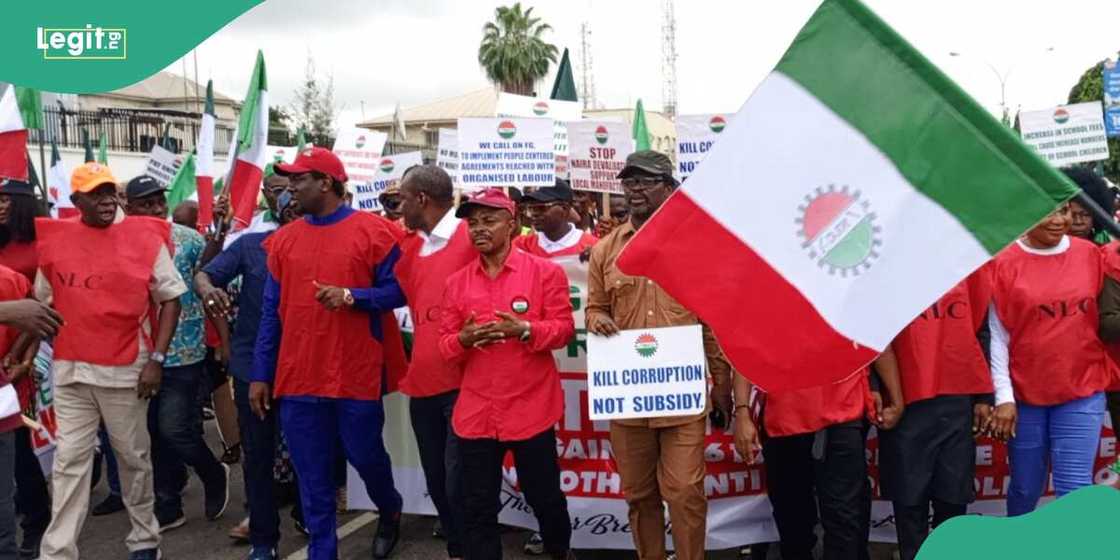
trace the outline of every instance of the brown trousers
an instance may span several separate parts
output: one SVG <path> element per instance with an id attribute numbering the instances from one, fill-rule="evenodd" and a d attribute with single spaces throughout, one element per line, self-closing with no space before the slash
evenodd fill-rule
<path id="1" fill-rule="evenodd" d="M 639 560 L 662 560 L 666 557 L 664 508 L 663 501 L 668 505 L 677 560 L 703 560 L 705 545 L 707 504 L 704 488 L 705 465 L 704 456 L 705 419 L 701 418 L 679 426 L 655 428 L 611 422 L 611 441 L 614 455 L 621 478 L 623 492 L 629 508 L 629 520 Z"/>

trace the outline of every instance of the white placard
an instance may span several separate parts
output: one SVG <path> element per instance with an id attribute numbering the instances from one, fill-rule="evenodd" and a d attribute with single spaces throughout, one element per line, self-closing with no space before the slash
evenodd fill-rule
<path id="1" fill-rule="evenodd" d="M 706 363 L 700 325 L 691 326 L 628 330 L 611 337 L 588 335 L 588 408 L 591 420 L 604 420 L 696 415 L 705 411 L 707 396 Z"/>
<path id="2" fill-rule="evenodd" d="M 155 179 L 158 184 L 162 187 L 167 187 L 174 178 L 177 172 L 180 162 L 177 155 L 156 144 L 151 151 L 145 169 L 145 173 Z"/>
<path id="3" fill-rule="evenodd" d="M 372 180 L 367 183 L 351 183 L 354 194 L 352 204 L 354 208 L 365 211 L 379 211 L 383 209 L 378 198 L 391 184 L 399 181 L 404 172 L 410 167 L 423 164 L 422 154 L 418 151 L 382 156 L 377 162 L 377 168 Z"/>
<path id="4" fill-rule="evenodd" d="M 569 178 L 568 160 L 569 156 L 569 136 L 566 125 L 570 121 L 579 121 L 582 117 L 582 104 L 579 102 L 530 97 L 501 92 L 498 97 L 496 108 L 496 116 L 552 118 L 554 122 L 553 127 L 554 148 L 556 165 L 556 176 L 560 178 Z"/>
<path id="5" fill-rule="evenodd" d="M 351 186 L 361 184 L 368 184 L 372 182 L 376 174 L 383 149 L 388 137 L 385 133 L 356 127 L 341 130 L 336 138 L 332 151 L 339 157 L 343 164 Z"/>
<path id="6" fill-rule="evenodd" d="M 553 142 L 553 124 L 550 119 L 538 118 L 459 118 L 458 122 L 459 168 L 460 183 L 464 189 L 511 186 L 520 188 L 529 187 L 550 187 L 555 185 Z"/>
<path id="7" fill-rule="evenodd" d="M 461 188 L 459 180 L 459 168 L 458 135 L 456 129 L 440 128 L 438 131 L 438 145 L 437 150 L 436 165 L 446 171 L 451 178 L 452 182 L 454 188 Z"/>
<path id="8" fill-rule="evenodd" d="M 615 193 L 623 193 L 617 174 L 624 168 L 626 157 L 633 152 L 633 140 L 630 136 L 627 123 L 613 122 L 585 120 L 569 123 L 568 134 L 570 150 L 569 165 L 571 187 L 576 190 Z"/>
<path id="9" fill-rule="evenodd" d="M 1033 148 L 1045 159 L 1057 168 L 1076 163 L 1104 160 L 1110 157 L 1104 123 L 1102 106 L 1099 100 L 1035 111 L 1025 111 L 1020 113 L 1020 126 L 1022 140 Z"/>
<path id="10" fill-rule="evenodd" d="M 267 145 L 268 162 L 279 161 L 289 164 L 293 162 L 298 154 L 298 146 L 285 146 Z M 313 147 L 313 144 L 308 143 L 303 147 L 306 149 Z"/>
<path id="11" fill-rule="evenodd" d="M 685 180 L 703 159 L 726 126 L 731 115 L 723 114 L 705 114 L 701 115 L 683 115 L 675 118 L 677 138 L 676 153 L 677 159 L 676 178 L 681 181 Z"/>

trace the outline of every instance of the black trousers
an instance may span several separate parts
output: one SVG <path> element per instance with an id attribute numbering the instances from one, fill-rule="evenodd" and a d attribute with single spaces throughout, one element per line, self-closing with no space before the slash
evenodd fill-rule
<path id="1" fill-rule="evenodd" d="M 447 542 L 448 557 L 461 557 L 463 542 L 463 501 L 461 481 L 462 475 L 459 438 L 455 434 L 451 425 L 451 417 L 458 394 L 457 390 L 427 397 L 410 398 L 409 403 L 410 416 L 429 495 L 437 511 Z"/>
<path id="2" fill-rule="evenodd" d="M 502 507 L 502 464 L 507 450 L 513 454 L 520 489 L 537 520 L 546 551 L 555 556 L 565 553 L 570 547 L 571 528 L 566 498 L 560 488 L 559 471 L 554 430 L 549 429 L 529 439 L 520 441 L 501 441 L 494 439 L 460 439 L 464 512 L 465 560 L 499 560 L 502 554 L 498 515 Z"/>
<path id="3" fill-rule="evenodd" d="M 829 426 L 819 433 L 764 438 L 763 449 L 769 497 L 780 538 L 782 560 L 813 560 L 812 551 L 816 542 L 815 527 L 819 519 L 824 531 L 824 560 L 869 560 L 868 550 L 871 498 L 865 454 L 866 427 L 860 421 Z M 814 441 L 823 438 L 818 444 L 818 458 L 814 458 Z"/>
<path id="4" fill-rule="evenodd" d="M 912 506 L 906 506 L 894 503 L 894 512 L 900 555 L 901 560 L 914 560 L 921 546 L 928 535 L 931 527 L 928 504 L 924 504 Z M 952 504 L 935 499 L 932 500 L 933 512 L 932 527 L 935 528 L 948 519 L 965 514 L 967 509 L 967 504 Z"/>
<path id="5" fill-rule="evenodd" d="M 15 472 L 16 494 L 15 498 L 16 510 L 22 517 L 20 524 L 23 535 L 23 542 L 30 544 L 38 543 L 51 520 L 51 503 L 46 479 L 32 447 L 31 435 L 29 428 L 20 428 L 15 431 Z"/>

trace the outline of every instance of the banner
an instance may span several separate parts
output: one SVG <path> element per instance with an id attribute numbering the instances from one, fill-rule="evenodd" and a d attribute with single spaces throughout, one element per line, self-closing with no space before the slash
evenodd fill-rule
<path id="1" fill-rule="evenodd" d="M 677 136 L 676 153 L 677 168 L 676 176 L 678 180 L 683 181 L 692 173 L 696 166 L 700 163 L 725 127 L 731 115 L 719 114 L 706 114 L 702 115 L 683 115 L 675 118 Z"/>
<path id="2" fill-rule="evenodd" d="M 459 170 L 460 183 L 464 189 L 494 187 L 550 187 L 555 185 L 554 158 L 552 150 L 552 120 L 540 118 L 459 118 L 458 122 Z"/>
<path id="3" fill-rule="evenodd" d="M 1103 63 L 1102 78 L 1105 128 L 1107 137 L 1120 137 L 1120 61 L 1107 60 Z"/>
<path id="4" fill-rule="evenodd" d="M 1076 163 L 1104 160 L 1109 158 L 1109 150 L 1105 133 L 1101 103 L 1094 101 L 1035 111 L 1025 111 L 1020 113 L 1020 125 L 1022 140 L 1036 150 L 1045 159 L 1056 167 L 1062 167 Z"/>
<path id="5" fill-rule="evenodd" d="M 569 133 L 566 126 L 572 121 L 579 121 L 582 117 L 582 104 L 578 102 L 529 97 L 503 92 L 499 92 L 495 113 L 499 117 L 540 117 L 553 119 L 553 130 L 556 177 L 568 179 L 569 175 Z"/>
<path id="6" fill-rule="evenodd" d="M 359 210 L 375 212 L 383 210 L 378 197 L 393 184 L 399 181 L 404 172 L 410 167 L 423 164 L 422 154 L 418 151 L 383 156 L 377 163 L 376 170 L 371 181 L 367 183 L 358 183 L 353 185 L 353 197 L 352 206 Z"/>
<path id="7" fill-rule="evenodd" d="M 633 151 L 633 140 L 630 135 L 629 125 L 620 121 L 580 121 L 570 123 L 568 128 L 571 156 L 568 161 L 572 189 L 619 194 L 623 192 L 617 174 L 625 165 L 625 160 Z"/>
<path id="8" fill-rule="evenodd" d="M 700 325 L 676 327 L 624 330 L 611 337 L 593 335 L 588 338 L 588 408 L 591 420 L 606 420 L 697 415 L 705 411 L 707 400 L 706 362 Z"/>
<path id="9" fill-rule="evenodd" d="M 354 127 L 340 130 L 332 150 L 341 160 L 349 180 L 348 184 L 352 192 L 355 185 L 371 183 L 375 177 L 383 149 L 388 137 L 385 133 Z"/>
<path id="10" fill-rule="evenodd" d="M 44 429 L 31 431 L 31 444 L 43 471 L 49 478 L 52 468 L 54 452 L 56 445 L 57 423 L 54 404 L 53 378 L 52 374 L 53 350 L 49 342 L 43 341 L 34 359 L 34 372 L 36 383 L 36 388 L 34 408 L 35 412 L 34 419 Z"/>
<path id="11" fill-rule="evenodd" d="M 573 529 L 571 543 L 575 549 L 633 549 L 627 506 L 621 494 L 621 480 L 615 468 L 610 441 L 609 422 L 591 420 L 588 413 L 586 362 L 587 337 L 583 313 L 587 300 L 587 265 L 574 257 L 554 259 L 568 274 L 576 335 L 566 348 L 555 352 L 565 398 L 564 415 L 556 427 L 562 488 L 566 494 Z M 705 439 L 704 453 L 707 469 L 704 485 L 709 501 L 706 549 L 723 550 L 761 542 L 779 541 L 766 492 L 766 474 L 762 463 L 747 465 L 733 448 L 733 433 L 709 427 Z M 394 482 L 404 498 L 404 512 L 434 516 L 435 511 L 428 497 L 409 418 L 407 398 L 398 393 L 385 397 L 386 418 L 384 438 L 393 462 Z M 975 483 L 977 500 L 968 508 L 971 513 L 1005 516 L 1005 499 L 1009 482 L 1006 445 L 983 437 L 977 442 Z M 867 441 L 868 472 L 874 499 L 871 520 L 871 541 L 896 542 L 892 504 L 879 498 L 878 469 L 878 437 L 872 428 Z M 536 529 L 536 521 L 518 488 L 516 470 L 508 456 L 502 471 L 501 524 Z M 1116 455 L 1116 440 L 1110 427 L 1103 427 L 1094 470 L 1094 482 L 1107 485 L 1118 478 L 1108 467 Z M 354 509 L 375 509 L 354 469 L 348 468 L 348 505 Z M 671 547 L 671 535 L 666 531 L 666 538 Z"/>
<path id="12" fill-rule="evenodd" d="M 438 145 L 437 150 L 436 165 L 446 171 L 452 180 L 453 188 L 459 189 L 461 187 L 459 179 L 459 167 L 458 134 L 456 129 L 440 128 L 438 131 Z"/>
<path id="13" fill-rule="evenodd" d="M 177 172 L 180 162 L 177 155 L 158 145 L 154 145 L 149 155 L 146 166 L 145 173 L 155 179 L 158 184 L 162 187 L 167 187 L 174 178 Z"/>

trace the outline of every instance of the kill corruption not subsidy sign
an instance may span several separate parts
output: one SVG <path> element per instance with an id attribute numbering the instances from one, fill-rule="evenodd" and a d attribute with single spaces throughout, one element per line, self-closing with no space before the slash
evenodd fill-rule
<path id="1" fill-rule="evenodd" d="M 646 329 L 623 331 L 612 337 L 588 336 L 588 408 L 591 420 L 606 420 L 696 415 L 706 410 L 707 394 L 706 364 L 700 325 Z"/>

